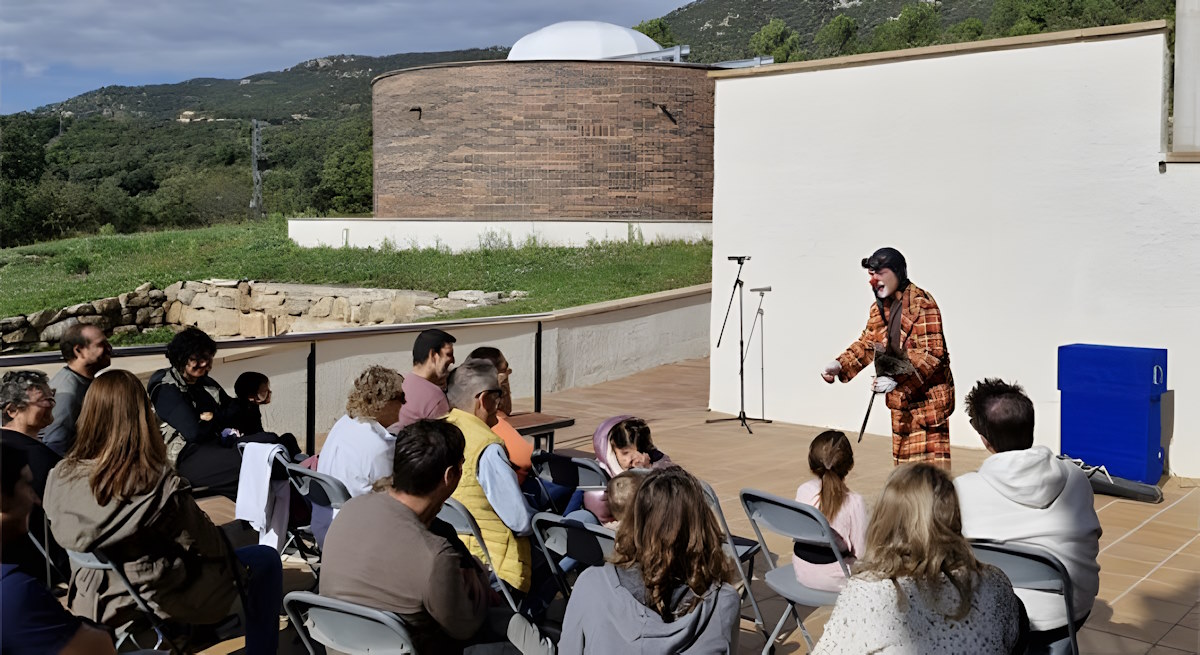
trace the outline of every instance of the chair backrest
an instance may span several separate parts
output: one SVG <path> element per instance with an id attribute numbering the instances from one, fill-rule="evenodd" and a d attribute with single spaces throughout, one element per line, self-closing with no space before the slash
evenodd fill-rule
<path id="1" fill-rule="evenodd" d="M 615 548 L 615 533 L 601 526 L 583 523 L 551 513 L 541 512 L 532 517 L 532 526 L 536 542 L 543 553 L 565 597 L 570 596 L 570 586 L 567 582 L 564 573 L 558 565 L 558 560 L 564 557 L 569 557 L 587 566 L 602 566 L 612 554 Z"/>
<path id="2" fill-rule="evenodd" d="M 417 652 L 406 623 L 396 614 L 305 591 L 294 591 L 284 597 L 284 606 L 289 618 L 309 653 L 315 655 L 320 652 L 313 641 L 348 655 L 368 654 L 411 655 Z"/>
<path id="3" fill-rule="evenodd" d="M 139 610 L 148 620 L 157 638 L 154 648 L 157 649 L 165 643 L 169 645 L 173 653 L 176 649 L 174 645 L 166 635 L 163 622 L 150 607 L 130 582 L 121 565 L 112 561 L 99 549 L 95 549 L 91 552 L 66 551 L 73 565 L 82 568 L 109 572 L 116 576 Z M 118 635 L 117 645 L 118 649 L 128 639 L 132 636 L 132 632 Z"/>
<path id="4" fill-rule="evenodd" d="M 823 514 L 815 507 L 753 489 L 743 489 L 740 495 L 742 504 L 760 543 L 765 543 L 759 526 L 815 549 L 829 549 L 832 559 L 838 562 L 846 576 L 850 577 L 850 570 L 843 557 L 836 532 L 831 528 Z M 769 556 L 766 561 L 774 568 L 774 564 Z"/>
<path id="5" fill-rule="evenodd" d="M 314 504 L 339 510 L 352 496 L 343 482 L 330 475 L 311 470 L 298 464 L 286 463 L 286 469 L 297 491 L 307 499 Z"/>
<path id="6" fill-rule="evenodd" d="M 1014 588 L 1026 589 L 1063 595 L 1068 621 L 1068 636 L 1072 653 L 1079 653 L 1074 616 L 1073 587 L 1069 573 L 1063 563 L 1051 552 L 1043 548 L 1027 544 L 986 540 L 970 540 L 974 554 L 979 561 L 996 567 L 1005 573 Z"/>
<path id="7" fill-rule="evenodd" d="M 610 477 L 600 463 L 595 460 L 583 458 L 569 458 L 551 455 L 543 458 L 535 458 L 532 469 L 539 478 L 565 486 L 587 491 L 592 490 L 605 490 Z"/>
<path id="8" fill-rule="evenodd" d="M 438 518 L 450 524 L 459 535 L 470 536 L 477 542 L 484 555 L 485 562 L 491 571 L 498 576 L 479 525 L 470 512 L 462 503 L 453 498 L 448 498 L 439 512 Z M 518 610 L 517 604 L 511 595 L 506 584 L 500 581 L 500 591 L 514 612 Z"/>
<path id="9" fill-rule="evenodd" d="M 633 417 L 628 415 L 621 415 L 609 418 L 604 421 L 598 426 L 593 435 L 593 449 L 595 458 L 609 475 L 613 475 L 615 472 L 609 468 L 610 445 L 609 436 L 610 431 L 614 426 L 622 421 Z"/>

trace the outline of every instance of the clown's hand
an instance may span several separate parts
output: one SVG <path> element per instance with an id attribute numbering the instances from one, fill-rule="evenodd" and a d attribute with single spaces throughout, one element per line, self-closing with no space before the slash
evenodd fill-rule
<path id="1" fill-rule="evenodd" d="M 878 393 L 887 393 L 896 388 L 897 384 L 894 379 L 885 376 L 881 376 L 874 379 L 872 387 L 873 392 Z"/>
<path id="2" fill-rule="evenodd" d="M 835 360 L 829 364 L 823 369 L 822 378 L 828 383 L 832 384 L 842 369 L 842 368 L 839 362 Z"/>

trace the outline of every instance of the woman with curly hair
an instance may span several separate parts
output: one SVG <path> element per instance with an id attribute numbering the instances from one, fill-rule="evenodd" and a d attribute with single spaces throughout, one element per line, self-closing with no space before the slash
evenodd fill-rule
<path id="1" fill-rule="evenodd" d="M 317 471 L 331 476 L 342 482 L 352 496 L 360 496 L 371 492 L 375 483 L 392 475 L 396 436 L 386 431 L 385 426 L 394 422 L 405 400 L 402 388 L 404 378 L 398 371 L 372 364 L 356 378 L 346 404 L 346 413 L 333 426 L 327 436 L 317 462 Z M 328 508 L 314 506 L 312 527 L 319 544 L 323 544 L 325 533 L 335 513 Z"/>
<path id="2" fill-rule="evenodd" d="M 856 566 L 854 575 L 841 592 L 814 654 L 904 653 L 1001 655 L 1024 651 L 1024 634 L 1028 629 L 1027 619 L 1007 577 L 997 568 L 977 561 L 967 540 L 961 535 L 961 518 L 955 486 L 946 471 L 928 462 L 898 466 L 890 475 L 876 505 L 867 533 L 865 553 Z"/>
<path id="3" fill-rule="evenodd" d="M 235 429 L 239 424 L 238 405 L 210 375 L 217 347 L 215 341 L 200 329 L 189 327 L 177 334 L 167 345 L 166 356 L 172 366 L 152 373 L 147 386 L 155 411 L 162 421 L 160 427 L 167 449 L 167 460 L 196 488 L 236 500 L 241 458 L 235 446 L 238 441 L 277 443 L 284 446 L 292 458 L 300 454 L 299 446 L 291 435 L 280 436 L 269 432 L 243 435 Z"/>
<path id="4" fill-rule="evenodd" d="M 660 652 L 665 653 L 735 653 L 741 599 L 731 585 L 732 563 L 723 552 L 721 531 L 696 479 L 681 468 L 673 467 L 650 472 L 639 486 L 632 505 L 617 531 L 615 549 L 610 563 L 583 571 L 575 584 L 565 615 L 558 653 Z"/>

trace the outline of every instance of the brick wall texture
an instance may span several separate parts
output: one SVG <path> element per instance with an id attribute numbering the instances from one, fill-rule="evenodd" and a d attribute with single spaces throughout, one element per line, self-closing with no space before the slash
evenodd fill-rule
<path id="1" fill-rule="evenodd" d="M 583 62 L 553 61 L 474 63 L 407 70 L 379 78 L 373 85 L 375 215 L 380 217 L 545 220 L 712 220 L 714 86 L 703 68 L 629 62 Z"/>

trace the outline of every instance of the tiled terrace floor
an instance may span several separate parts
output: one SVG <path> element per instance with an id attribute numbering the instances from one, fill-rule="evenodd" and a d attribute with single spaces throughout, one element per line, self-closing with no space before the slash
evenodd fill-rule
<path id="1" fill-rule="evenodd" d="M 734 422 L 706 424 L 705 419 L 715 417 L 707 411 L 708 360 L 695 360 L 649 370 L 621 380 L 546 395 L 542 411 L 577 418 L 576 426 L 558 433 L 555 450 L 591 455 L 591 432 L 602 419 L 620 413 L 635 414 L 650 422 L 656 444 L 675 461 L 714 486 L 734 533 L 753 535 L 736 497 L 741 488 L 752 487 L 791 498 L 798 484 L 810 477 L 806 469 L 807 444 L 821 429 L 787 424 L 755 424 L 752 436 Z M 1100 593 L 1080 640 L 1082 653 L 1163 655 L 1200 652 L 1200 494 L 1188 480 L 1171 479 L 1163 486 L 1165 501 L 1158 506 L 1097 495 L 1096 506 L 1104 530 L 1100 560 L 1102 567 Z M 847 483 L 872 503 L 892 468 L 889 438 L 867 435 L 856 451 L 856 466 Z M 768 623 L 772 626 L 784 609 L 783 602 L 756 579 L 753 588 Z M 975 470 L 987 455 L 983 450 L 953 449 L 953 475 Z M 750 621 L 742 621 L 740 653 L 758 653 L 765 641 Z M 810 614 L 805 623 L 814 639 L 819 639 L 828 608 Z M 806 650 L 798 630 L 776 649 L 778 653 L 802 653 Z M 766 537 L 772 553 L 791 553 L 783 538 Z M 212 506 L 213 518 L 222 519 L 232 510 Z M 230 652 L 231 643 L 210 652 Z M 765 563 L 758 561 L 755 571 L 762 571 Z"/>

